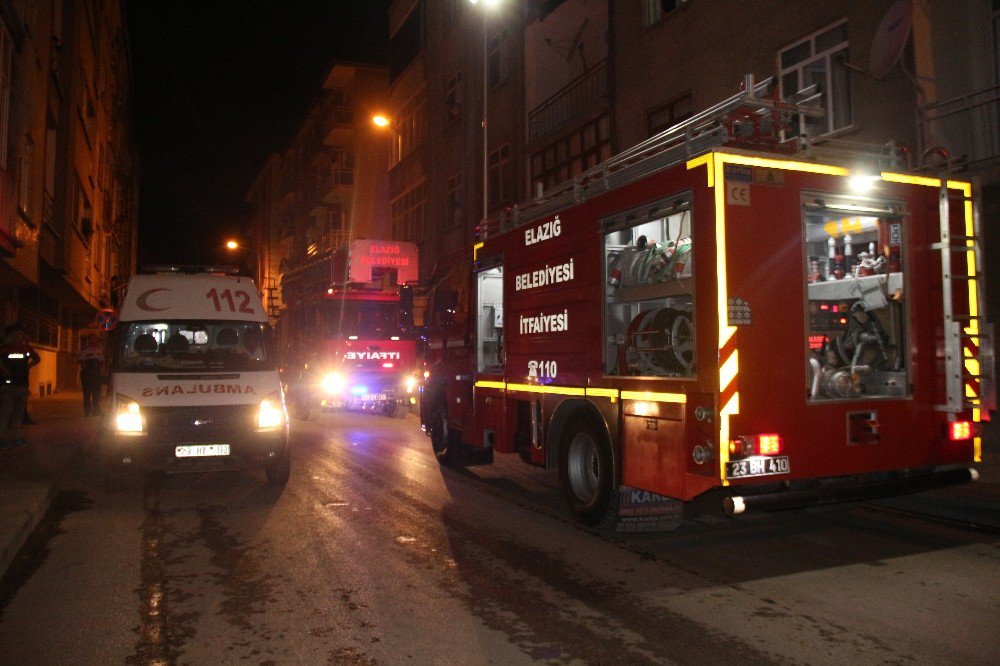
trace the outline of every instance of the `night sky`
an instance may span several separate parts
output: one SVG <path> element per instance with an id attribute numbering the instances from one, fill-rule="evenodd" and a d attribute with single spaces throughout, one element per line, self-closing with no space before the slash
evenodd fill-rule
<path id="1" fill-rule="evenodd" d="M 238 233 L 247 217 L 246 193 L 270 153 L 284 149 L 321 85 L 332 61 L 385 63 L 388 59 L 388 0 L 125 0 L 134 77 L 133 116 L 142 169 L 139 224 L 139 266 L 160 263 L 210 263 L 222 260 L 221 244 L 226 236 Z"/>

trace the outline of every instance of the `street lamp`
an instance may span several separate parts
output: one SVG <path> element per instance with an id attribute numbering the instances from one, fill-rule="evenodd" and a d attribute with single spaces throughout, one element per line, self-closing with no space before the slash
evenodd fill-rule
<path id="1" fill-rule="evenodd" d="M 489 177 L 488 170 L 488 44 L 488 11 L 498 6 L 501 0 L 468 0 L 473 5 L 483 4 L 483 64 L 482 77 L 483 81 L 482 96 L 482 168 L 483 172 L 482 193 L 482 218 L 480 224 L 480 232 L 485 232 L 489 206 L 488 199 L 489 188 L 488 181 Z"/>
<path id="2" fill-rule="evenodd" d="M 251 255 L 251 248 L 249 243 L 245 242 L 238 238 L 229 238 L 224 241 L 224 246 L 228 254 L 234 257 L 241 272 L 245 269 L 256 281 L 259 277 L 255 260 Z"/>

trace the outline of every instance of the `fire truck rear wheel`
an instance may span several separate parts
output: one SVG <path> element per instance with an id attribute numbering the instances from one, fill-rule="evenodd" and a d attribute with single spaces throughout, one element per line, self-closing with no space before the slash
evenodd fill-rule
<path id="1" fill-rule="evenodd" d="M 572 418 L 560 441 L 559 462 L 560 482 L 571 511 L 581 523 L 593 527 L 611 527 L 617 517 L 617 494 L 615 489 L 613 452 L 607 436 L 602 427 L 592 417 Z"/>

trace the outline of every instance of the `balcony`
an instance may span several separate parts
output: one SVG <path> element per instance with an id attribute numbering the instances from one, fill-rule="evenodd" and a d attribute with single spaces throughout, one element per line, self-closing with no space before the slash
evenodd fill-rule
<path id="1" fill-rule="evenodd" d="M 944 101 L 934 102 L 917 109 L 919 155 L 923 155 L 925 150 L 937 147 L 943 147 L 972 171 L 1000 162 L 1000 85 Z"/>
<path id="2" fill-rule="evenodd" d="M 345 144 L 354 131 L 354 113 L 353 109 L 345 107 L 338 107 L 330 110 L 327 120 L 326 132 L 324 138 L 324 144 L 328 146 L 336 146 Z"/>
<path id="3" fill-rule="evenodd" d="M 355 173 L 354 169 L 330 169 L 329 176 L 325 181 L 325 187 L 321 187 L 320 195 L 322 203 L 329 204 L 336 204 L 341 203 L 340 197 L 350 191 L 355 182 Z"/>
<path id="4" fill-rule="evenodd" d="M 606 109 L 608 105 L 608 82 L 606 61 L 602 61 L 586 72 L 572 81 L 529 113 L 528 122 L 529 142 L 542 138 L 571 122 L 586 116 L 593 111 Z"/>

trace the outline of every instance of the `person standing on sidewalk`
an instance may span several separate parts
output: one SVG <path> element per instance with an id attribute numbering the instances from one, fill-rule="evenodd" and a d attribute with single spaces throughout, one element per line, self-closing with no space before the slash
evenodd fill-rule
<path id="1" fill-rule="evenodd" d="M 79 354 L 78 359 L 80 367 L 80 377 L 83 394 L 83 407 L 85 416 L 100 415 L 99 401 L 104 377 L 104 355 L 97 337 L 93 335 L 86 335 L 84 339 L 84 345 Z"/>
<path id="2" fill-rule="evenodd" d="M 6 340 L 0 347 L 0 413 L 0 447 L 27 443 L 21 437 L 21 429 L 27 406 L 29 391 L 29 370 L 42 360 L 27 341 L 26 329 L 19 321 L 5 327 Z"/>

